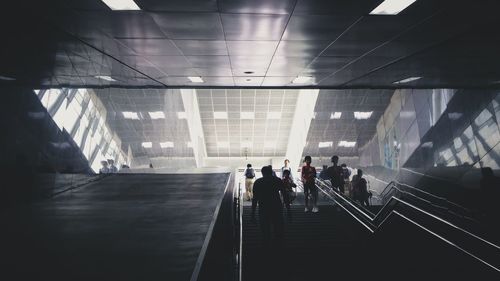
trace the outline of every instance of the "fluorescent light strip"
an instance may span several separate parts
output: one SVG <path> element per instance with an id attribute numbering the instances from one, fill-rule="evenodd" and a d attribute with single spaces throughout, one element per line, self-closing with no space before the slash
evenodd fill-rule
<path id="1" fill-rule="evenodd" d="M 125 117 L 123 118 L 135 120 L 139 120 L 139 116 L 138 116 L 137 112 L 122 112 L 123 116 Z"/>
<path id="2" fill-rule="evenodd" d="M 417 0 L 386 0 L 383 2 L 373 10 L 369 13 L 372 15 L 396 15 L 398 14 L 416 1 Z"/>
<path id="3" fill-rule="evenodd" d="M 267 115 L 267 119 L 280 119 L 281 117 L 281 112 L 268 112 Z"/>
<path id="4" fill-rule="evenodd" d="M 141 10 L 136 3 L 132 0 L 102 0 L 110 9 L 115 10 Z"/>
<path id="5" fill-rule="evenodd" d="M 340 119 L 342 115 L 342 112 L 333 112 L 335 113 L 331 113 L 330 118 L 331 119 Z"/>
<path id="6" fill-rule="evenodd" d="M 394 84 L 398 84 L 407 83 L 421 79 L 423 77 L 409 77 L 405 79 L 398 81 L 392 83 Z"/>
<path id="7" fill-rule="evenodd" d="M 198 77 L 190 77 L 192 76 L 188 77 L 189 80 L 194 83 L 202 83 L 204 82 L 201 77 L 197 76 Z"/>
<path id="8" fill-rule="evenodd" d="M 228 115 L 227 112 L 213 112 L 214 119 L 228 119 Z"/>
<path id="9" fill-rule="evenodd" d="M 369 119 L 371 116 L 373 112 L 374 111 L 369 111 L 371 112 L 354 112 L 354 115 L 355 119 L 360 119 L 358 120 L 365 119 Z"/>
<path id="10" fill-rule="evenodd" d="M 351 148 L 355 146 L 356 144 L 356 142 L 344 141 L 340 141 L 338 144 L 338 146 L 343 147 Z"/>
<path id="11" fill-rule="evenodd" d="M 12 81 L 17 79 L 11 77 L 5 76 L 0 76 L 0 80 L 8 81 Z"/>
<path id="12" fill-rule="evenodd" d="M 158 111 L 154 112 L 148 112 L 151 119 L 165 119 L 165 115 L 163 111 Z"/>
<path id="13" fill-rule="evenodd" d="M 172 148 L 174 147 L 174 143 L 169 141 L 165 142 L 160 142 L 160 147 L 163 148 Z"/>
<path id="14" fill-rule="evenodd" d="M 318 147 L 320 148 L 331 147 L 333 146 L 333 142 L 329 141 L 331 142 L 319 142 L 319 143 Z"/>
<path id="15" fill-rule="evenodd" d="M 255 113 L 253 112 L 240 112 L 240 118 L 243 119 L 254 119 L 255 117 Z"/>
<path id="16" fill-rule="evenodd" d="M 312 79 L 312 77 L 304 76 L 299 76 L 295 78 L 292 82 L 294 84 L 302 84 L 310 82 Z"/>
<path id="17" fill-rule="evenodd" d="M 147 148 L 152 148 L 152 142 L 142 142 L 142 147 Z"/>
<path id="18" fill-rule="evenodd" d="M 187 115 L 186 112 L 177 112 L 177 115 L 178 119 L 187 119 Z"/>
<path id="19" fill-rule="evenodd" d="M 102 80 L 109 81 L 113 82 L 116 81 L 116 80 L 109 76 L 99 75 L 98 75 L 94 77 Z"/>

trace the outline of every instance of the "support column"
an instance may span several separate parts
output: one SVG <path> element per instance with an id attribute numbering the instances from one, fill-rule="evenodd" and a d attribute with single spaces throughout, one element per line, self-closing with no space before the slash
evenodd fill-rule
<path id="1" fill-rule="evenodd" d="M 190 137 L 195 160 L 197 168 L 205 166 L 205 159 L 207 156 L 206 148 L 200 114 L 197 98 L 196 90 L 192 89 L 181 89 L 181 95 L 184 107 L 186 113 Z"/>

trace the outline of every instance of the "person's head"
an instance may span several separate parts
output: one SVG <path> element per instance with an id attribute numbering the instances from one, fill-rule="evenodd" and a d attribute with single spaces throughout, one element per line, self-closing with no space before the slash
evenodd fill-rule
<path id="1" fill-rule="evenodd" d="M 113 165 L 114 164 L 114 160 L 112 159 L 108 159 L 107 161 L 109 165 Z"/>
<path id="2" fill-rule="evenodd" d="M 339 164 L 338 163 L 339 157 L 337 155 L 334 155 L 333 157 L 332 155 L 331 162 L 335 165 Z"/>
<path id="3" fill-rule="evenodd" d="M 250 164 L 251 163 L 247 164 L 247 168 L 251 168 L 253 166 Z"/>
<path id="4" fill-rule="evenodd" d="M 108 166 L 108 162 L 105 160 L 103 160 L 102 159 L 101 164 L 103 167 L 107 167 Z"/>
<path id="5" fill-rule="evenodd" d="M 305 156 L 304 161 L 307 165 L 310 165 L 312 161 L 312 160 L 311 156 L 307 155 L 309 156 Z"/>
<path id="6" fill-rule="evenodd" d="M 261 172 L 263 176 L 263 177 L 267 177 L 272 176 L 272 170 L 269 166 L 265 166 L 261 168 Z"/>
<path id="7" fill-rule="evenodd" d="M 363 171 L 360 169 L 357 170 L 357 175 L 361 177 L 363 175 Z"/>
<path id="8" fill-rule="evenodd" d="M 328 167 L 328 165 L 324 165 L 322 166 L 323 170 L 326 170 Z"/>
<path id="9" fill-rule="evenodd" d="M 283 173 L 283 177 L 289 177 L 290 175 L 290 170 L 284 170 Z"/>
<path id="10" fill-rule="evenodd" d="M 287 167 L 289 165 L 290 161 L 287 159 L 284 160 L 284 165 Z"/>
<path id="11" fill-rule="evenodd" d="M 483 167 L 485 168 L 481 168 L 481 173 L 483 177 L 493 177 L 494 175 L 493 170 L 489 167 Z"/>
<path id="12" fill-rule="evenodd" d="M 347 168 L 347 165 L 344 163 L 343 162 L 340 166 L 343 168 Z"/>

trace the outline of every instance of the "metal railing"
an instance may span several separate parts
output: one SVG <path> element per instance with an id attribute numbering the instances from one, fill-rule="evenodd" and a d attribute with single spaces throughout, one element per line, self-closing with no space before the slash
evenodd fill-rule
<path id="1" fill-rule="evenodd" d="M 241 182 L 238 182 L 238 188 L 234 190 L 233 209 L 234 219 L 233 223 L 234 235 L 233 249 L 234 265 L 234 275 L 233 280 L 238 281 L 242 280 L 242 257 L 243 227 L 242 217 L 243 213 L 243 206 L 242 199 L 243 201 L 242 193 Z"/>
<path id="2" fill-rule="evenodd" d="M 500 273 L 500 246 L 493 243 L 450 222 L 425 210 L 394 196 L 391 197 L 376 215 L 371 214 L 345 196 L 341 194 L 321 180 L 316 179 L 316 185 L 322 193 L 335 202 L 362 225 L 371 233 L 375 233 L 379 229 L 385 225 L 391 216 L 398 216 L 403 219 L 439 239 L 499 273 Z"/>

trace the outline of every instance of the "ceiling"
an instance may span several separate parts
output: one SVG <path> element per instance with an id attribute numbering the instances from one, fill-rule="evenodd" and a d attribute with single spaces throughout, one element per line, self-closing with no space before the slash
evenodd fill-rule
<path id="1" fill-rule="evenodd" d="M 358 148 L 362 146 L 372 139 L 376 132 L 377 123 L 389 104 L 391 98 L 394 92 L 393 90 L 368 90 L 358 89 L 356 90 L 320 90 L 315 109 L 315 117 L 312 121 L 308 133 L 306 146 L 304 148 L 303 156 L 307 155 L 325 157 L 330 157 L 334 155 L 347 156 L 358 156 Z M 367 119 L 356 119 L 353 112 L 372 112 L 371 116 Z M 345 147 L 339 146 L 339 141 L 355 142 L 355 147 Z M 331 146 L 323 147 L 319 147 L 319 142 L 332 142 Z M 339 119 L 332 119 L 331 115 L 336 112 L 341 112 Z"/>
<path id="2" fill-rule="evenodd" d="M 500 34 L 496 30 L 500 22 L 498 15 L 499 1 L 492 0 L 476 1 L 418 0 L 397 16 L 376 16 L 367 14 L 383 0 L 256 0 L 252 1 L 234 0 L 135 0 L 143 11 L 112 11 L 99 0 L 64 0 L 42 1 L 28 0 L 3 3 L 0 20 L 3 30 L 0 54 L 0 76 L 15 78 L 11 81 L 0 80 L 0 84 L 12 84 L 34 87 L 104 87 L 145 88 L 186 87 L 209 88 L 310 87 L 326 89 L 331 88 L 421 88 L 498 87 L 500 78 L 499 61 Z M 392 83 L 411 76 L 422 76 L 420 80 L 405 84 Z M 291 84 L 296 76 L 309 76 L 311 80 L 303 84 Z M 187 76 L 201 76 L 205 83 L 191 83 Z M 110 76 L 117 81 L 98 79 L 99 75 Z"/>
<path id="3" fill-rule="evenodd" d="M 264 157 L 285 156 L 298 97 L 298 90 L 265 90 L 245 89 L 241 90 L 231 89 L 217 89 L 207 90 L 199 89 L 197 93 L 198 101 L 207 150 L 207 155 L 213 157 Z M 227 119 L 214 119 L 214 112 L 227 112 Z M 242 119 L 244 113 L 249 113 L 248 119 Z"/>

